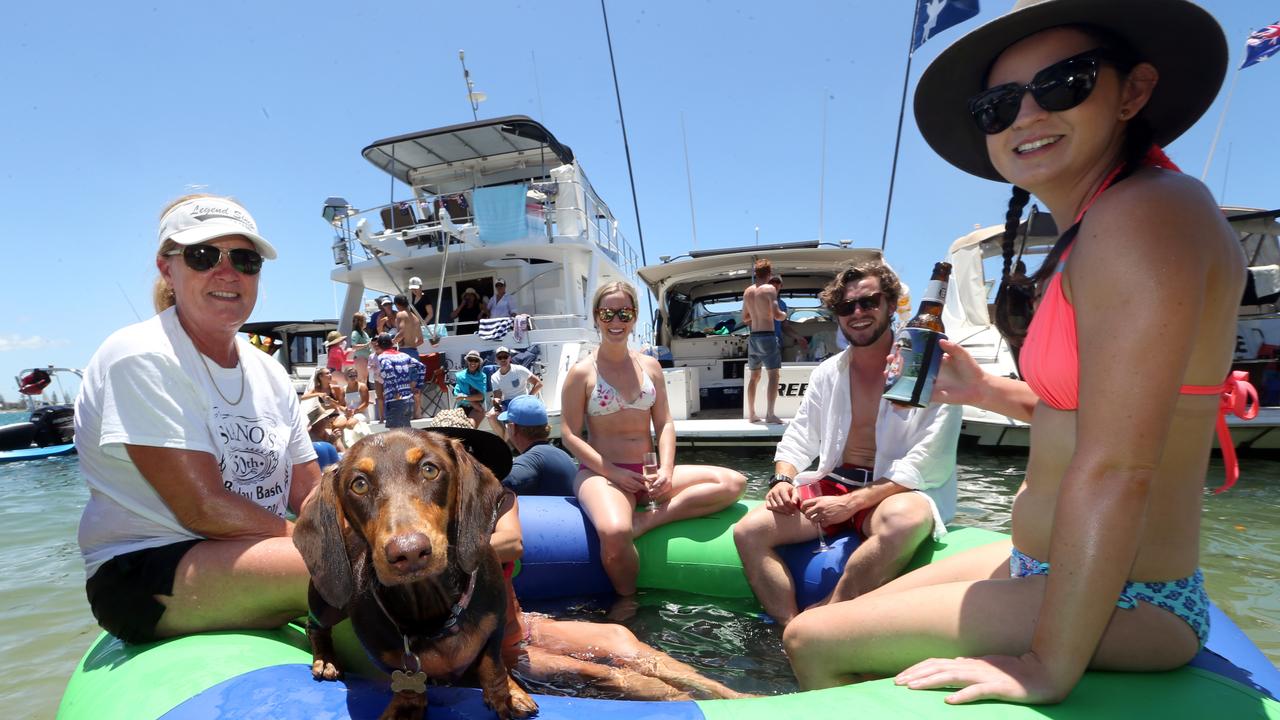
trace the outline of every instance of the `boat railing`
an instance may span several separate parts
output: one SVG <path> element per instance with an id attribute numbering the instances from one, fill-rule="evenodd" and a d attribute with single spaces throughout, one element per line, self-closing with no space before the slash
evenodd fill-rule
<path id="1" fill-rule="evenodd" d="M 347 267 L 385 255 L 406 257 L 425 248 L 443 251 L 445 242 L 480 247 L 526 242 L 535 243 L 589 243 L 602 252 L 629 277 L 640 267 L 640 258 L 620 230 L 616 220 L 588 183 L 574 180 L 555 183 L 558 191 L 539 200 L 530 197 L 525 204 L 525 235 L 494 242 L 485 241 L 470 207 L 469 192 L 459 193 L 460 201 L 443 201 L 441 197 L 422 196 L 359 210 L 352 208 L 336 213 L 332 222 L 336 235 L 332 248 L 334 264 Z"/>

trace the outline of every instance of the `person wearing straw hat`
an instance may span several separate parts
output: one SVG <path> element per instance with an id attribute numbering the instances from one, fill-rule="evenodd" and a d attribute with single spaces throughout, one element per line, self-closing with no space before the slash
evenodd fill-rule
<path id="1" fill-rule="evenodd" d="M 265 261 L 278 257 L 247 210 L 231 198 L 192 194 L 172 202 L 161 215 L 153 263 L 159 274 L 153 293 L 156 316 L 110 334 L 87 365 L 75 410 L 75 436 L 81 473 L 90 491 L 77 534 L 85 565 L 87 598 L 98 624 L 128 644 L 191 633 L 232 628 L 274 628 L 307 612 L 308 571 L 291 539 L 294 523 L 288 519 L 321 477 L 298 398 L 282 365 L 253 347 L 239 332 L 256 304 Z"/>
<path id="2" fill-rule="evenodd" d="M 325 343 L 326 347 L 326 367 L 334 373 L 335 377 L 340 374 L 347 363 L 346 339 L 340 331 L 334 330 L 327 334 Z"/>
<path id="3" fill-rule="evenodd" d="M 467 287 L 463 292 L 458 306 L 453 309 L 450 320 L 455 323 L 456 334 L 476 334 L 483 310 L 478 291 L 473 287 Z"/>
<path id="4" fill-rule="evenodd" d="M 804 612 L 785 629 L 784 642 L 802 688 L 840 685 L 852 677 L 896 675 L 896 683 L 917 689 L 960 688 L 945 697 L 950 704 L 986 699 L 1046 704 L 1066 699 L 1086 669 L 1157 671 L 1183 666 L 1204 645 L 1208 632 L 1208 603 L 1198 562 L 1201 501 L 1220 399 L 1248 392 L 1230 374 L 1237 307 L 1245 280 L 1240 246 L 1205 186 L 1180 172 L 1161 149 L 1191 127 L 1213 101 L 1225 73 L 1227 52 L 1222 30 L 1207 12 L 1187 0 L 1018 0 L 1012 10 L 967 34 L 938 56 L 922 75 L 915 94 L 915 114 L 923 136 L 940 156 L 969 174 L 1014 185 L 1005 234 L 1003 276 L 996 302 L 996 324 L 1017 354 L 1024 381 L 985 374 L 962 347 L 949 342 L 933 398 L 980 407 L 1032 423 L 1026 478 L 1012 508 L 1012 540 L 954 555 L 852 600 Z M 1063 234 L 1038 272 L 1028 279 L 1011 270 L 1018 219 L 1031 193 L 1048 207 Z"/>

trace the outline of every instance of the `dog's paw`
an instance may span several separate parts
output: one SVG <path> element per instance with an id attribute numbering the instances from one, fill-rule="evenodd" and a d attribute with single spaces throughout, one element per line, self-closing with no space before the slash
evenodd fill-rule
<path id="1" fill-rule="evenodd" d="M 508 675 L 506 679 L 505 688 L 498 688 L 493 691 L 486 689 L 483 693 L 483 699 L 486 705 L 502 720 L 509 720 L 527 718 L 538 712 L 538 707 L 535 701 Z"/>
<path id="2" fill-rule="evenodd" d="M 322 658 L 314 658 L 312 666 L 312 675 L 315 680 L 333 681 L 342 678 L 342 672 L 333 661 Z"/>

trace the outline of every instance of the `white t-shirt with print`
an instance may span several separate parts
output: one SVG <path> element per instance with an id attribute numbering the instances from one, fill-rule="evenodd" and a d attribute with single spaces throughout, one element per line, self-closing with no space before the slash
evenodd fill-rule
<path id="1" fill-rule="evenodd" d="M 491 387 L 495 390 L 501 389 L 503 395 L 503 400 L 506 401 L 519 396 L 528 394 L 529 379 L 533 373 L 525 367 L 512 363 L 507 374 L 503 375 L 500 371 L 495 371 L 490 378 Z"/>
<path id="2" fill-rule="evenodd" d="M 80 522 L 79 541 L 89 577 L 107 560 L 124 553 L 202 537 L 183 526 L 127 456 L 125 444 L 209 452 L 217 461 L 227 490 L 247 498 L 280 517 L 285 517 L 294 465 L 316 459 L 294 389 L 281 364 L 240 337 L 236 340 L 241 369 L 223 368 L 199 353 L 182 327 L 173 307 L 154 317 L 114 332 L 99 348 L 86 369 L 75 408 L 75 438 L 81 472 L 91 493 Z"/>

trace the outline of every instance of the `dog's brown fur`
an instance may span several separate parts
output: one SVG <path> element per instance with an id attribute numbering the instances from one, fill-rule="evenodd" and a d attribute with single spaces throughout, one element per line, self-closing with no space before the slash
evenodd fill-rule
<path id="1" fill-rule="evenodd" d="M 504 720 L 527 717 L 537 711 L 536 703 L 513 681 L 500 656 L 505 616 L 505 585 L 500 565 L 488 541 L 502 489 L 494 475 L 465 451 L 459 441 L 428 432 L 401 430 L 372 435 L 352 446 L 340 463 L 327 469 L 318 490 L 304 503 L 293 537 L 312 575 L 309 598 L 312 614 L 319 621 L 307 629 L 314 655 L 313 676 L 330 681 L 340 676 L 329 628 L 344 616 L 351 616 L 354 630 L 369 653 L 387 667 L 416 671 L 415 663 L 403 651 L 405 633 L 420 667 L 431 679 L 472 681 L 481 687 L 485 704 Z M 421 718 L 426 706 L 426 694 L 398 691 L 381 718 Z M 457 632 L 434 638 L 464 593 L 472 571 L 477 573 L 473 598 L 458 619 Z"/>

